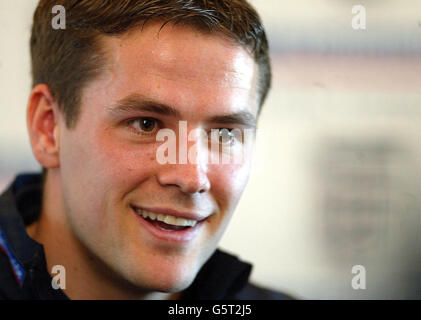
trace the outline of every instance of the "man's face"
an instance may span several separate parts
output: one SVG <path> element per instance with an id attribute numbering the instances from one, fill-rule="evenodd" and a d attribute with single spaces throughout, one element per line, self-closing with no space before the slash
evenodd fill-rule
<path id="1" fill-rule="evenodd" d="M 173 130 L 179 140 L 179 121 L 187 121 L 187 135 L 200 128 L 208 132 L 217 128 L 240 129 L 249 128 L 242 120 L 257 117 L 256 68 L 254 60 L 242 47 L 233 44 L 220 36 L 203 34 L 186 27 L 167 26 L 157 35 L 161 24 L 150 24 L 141 31 L 135 30 L 118 37 L 108 37 L 102 42 L 110 61 L 106 71 L 84 89 L 80 114 L 75 129 L 66 129 L 61 118 L 60 135 L 60 175 L 65 208 L 69 227 L 77 240 L 97 258 L 125 280 L 145 290 L 176 292 L 184 289 L 192 282 L 198 271 L 214 251 L 245 187 L 250 169 L 252 146 L 237 142 L 231 147 L 234 152 L 244 152 L 242 163 L 215 164 L 205 160 L 203 143 L 197 144 L 197 162 L 184 164 L 160 164 L 157 159 L 157 150 L 164 142 L 156 140 L 158 130 L 165 128 Z M 139 215 L 141 209 L 189 220 L 196 226 L 182 229 L 165 225 Z M 198 142 L 186 141 L 188 150 Z M 178 148 L 181 142 L 177 140 L 177 159 L 179 159 Z M 171 217 L 167 224 L 175 224 Z"/>

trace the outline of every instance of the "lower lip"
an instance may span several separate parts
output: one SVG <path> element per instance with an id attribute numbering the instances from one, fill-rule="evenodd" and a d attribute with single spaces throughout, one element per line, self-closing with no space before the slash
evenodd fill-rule
<path id="1" fill-rule="evenodd" d="M 186 229 L 177 231 L 167 231 L 160 228 L 147 221 L 142 217 L 132 208 L 133 212 L 140 222 L 144 229 L 146 229 L 151 235 L 160 240 L 168 242 L 179 243 L 186 243 L 192 241 L 196 237 L 200 230 L 202 226 L 204 221 L 198 222 L 194 227 L 190 227 Z"/>

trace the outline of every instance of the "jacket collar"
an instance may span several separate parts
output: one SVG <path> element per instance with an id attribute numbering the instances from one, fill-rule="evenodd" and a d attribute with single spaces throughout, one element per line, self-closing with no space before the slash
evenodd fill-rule
<path id="1" fill-rule="evenodd" d="M 40 210 L 34 210 L 35 208 L 39 209 L 41 201 L 41 175 L 19 175 L 3 194 L 0 198 L 0 229 L 4 243 L 4 250 L 8 256 L 15 275 L 19 268 L 24 268 L 32 262 L 34 258 L 42 249 L 42 245 L 30 238 L 26 232 L 25 228 L 25 224 L 29 224 L 34 217 L 33 215 Z M 23 286 L 23 276 L 21 280 Z M 27 209 L 32 208 L 32 211 Z"/>

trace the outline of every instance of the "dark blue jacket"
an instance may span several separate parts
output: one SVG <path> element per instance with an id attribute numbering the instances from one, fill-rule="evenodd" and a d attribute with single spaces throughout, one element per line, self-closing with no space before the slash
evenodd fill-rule
<path id="1" fill-rule="evenodd" d="M 64 300 L 69 299 L 61 289 L 54 290 L 51 284 L 52 279 L 47 270 L 43 246 L 30 238 L 26 232 L 25 227 L 36 221 L 40 213 L 42 194 L 42 179 L 40 174 L 19 175 L 10 186 L 0 197 L 0 299 Z M 250 264 L 241 261 L 234 256 L 225 253 L 220 250 L 217 250 L 201 269 L 191 286 L 184 291 L 181 300 L 213 300 L 230 299 L 234 300 L 251 299 L 289 299 L 289 296 L 261 288 L 249 283 L 249 276 L 252 268 Z"/>

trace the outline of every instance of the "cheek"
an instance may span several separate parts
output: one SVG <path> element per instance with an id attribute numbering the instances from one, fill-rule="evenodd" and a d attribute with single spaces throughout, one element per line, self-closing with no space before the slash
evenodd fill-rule
<path id="1" fill-rule="evenodd" d="M 216 201 L 220 210 L 219 213 L 211 217 L 209 221 L 208 228 L 210 236 L 212 239 L 213 246 L 216 246 L 226 229 L 231 219 L 247 183 L 249 172 L 248 165 L 215 165 L 209 169 L 209 178 L 211 181 L 211 192 L 213 197 Z"/>
<path id="2" fill-rule="evenodd" d="M 150 177 L 155 167 L 155 163 L 156 145 L 152 143 L 150 144 L 139 144 L 128 142 L 124 142 L 120 139 L 106 130 L 100 132 L 93 137 L 94 144 L 92 149 L 94 162 L 94 170 L 100 171 L 101 175 L 108 180 L 108 183 L 113 186 L 122 185 L 120 191 L 124 192 L 123 188 L 127 191 L 133 188 L 138 184 Z"/>
<path id="3" fill-rule="evenodd" d="M 154 169 L 155 157 L 155 144 L 137 144 L 124 142 L 112 135 L 110 131 L 102 129 L 97 129 L 90 132 L 82 132 L 65 137 L 65 149 L 61 150 L 61 169 L 63 188 L 66 188 L 66 196 L 73 206 L 78 206 L 77 212 L 89 210 L 93 213 L 104 214 L 112 207 L 120 206 L 125 195 L 151 176 Z"/>
<path id="4" fill-rule="evenodd" d="M 241 197 L 247 183 L 250 171 L 250 167 L 248 163 L 245 163 L 241 165 L 218 165 L 211 168 L 210 173 L 211 184 L 215 198 L 218 199 L 220 208 L 227 213 L 232 213 Z"/>
<path id="5" fill-rule="evenodd" d="M 124 143 L 118 138 L 103 130 L 93 131 L 89 133 L 67 136 L 60 155 L 62 159 L 61 174 L 64 203 L 70 224 L 74 233 L 90 247 L 100 243 L 105 250 L 107 246 L 115 246 L 117 239 L 122 242 L 121 230 L 127 230 L 126 219 L 120 218 L 128 212 L 127 195 L 138 187 L 144 181 L 153 176 L 155 160 L 155 149 L 154 144 L 134 144 Z"/>

